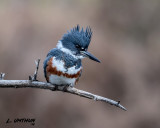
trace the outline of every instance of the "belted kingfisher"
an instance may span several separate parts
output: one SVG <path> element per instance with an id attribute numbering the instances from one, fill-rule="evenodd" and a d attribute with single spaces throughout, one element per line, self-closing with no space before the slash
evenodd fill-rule
<path id="1" fill-rule="evenodd" d="M 80 76 L 81 76 L 82 68 L 81 59 L 87 57 L 95 61 L 100 62 L 97 58 L 87 51 L 91 40 L 92 34 L 91 28 L 89 27 L 86 28 L 86 30 L 80 29 L 79 25 L 78 25 L 72 29 L 65 34 L 63 35 L 62 39 L 58 41 L 57 46 L 57 47 L 50 50 L 44 62 L 44 67 L 43 65 L 44 70 L 44 74 L 47 81 L 48 82 L 55 85 L 68 85 L 73 87 L 78 81 Z"/>

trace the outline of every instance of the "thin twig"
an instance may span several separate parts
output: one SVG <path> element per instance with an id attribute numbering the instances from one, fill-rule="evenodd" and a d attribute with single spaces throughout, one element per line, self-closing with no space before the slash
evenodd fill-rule
<path id="1" fill-rule="evenodd" d="M 36 68 L 36 69 L 33 76 L 29 76 L 29 80 L 33 81 L 37 81 L 37 76 L 39 67 L 40 59 L 37 60 L 35 60 Z"/>
<path id="2" fill-rule="evenodd" d="M 1 71 L 0 76 L 0 80 L 3 80 L 4 79 L 5 73 L 2 73 Z"/>
<path id="3" fill-rule="evenodd" d="M 37 76 L 39 67 L 40 59 L 36 60 L 35 59 L 36 68 L 33 78 L 34 81 L 37 81 Z"/>
<path id="4" fill-rule="evenodd" d="M 33 88 L 46 89 L 54 91 L 62 91 L 64 92 L 64 87 L 66 86 L 61 86 L 55 87 L 58 85 L 53 85 L 49 83 L 43 82 L 34 81 L 26 80 L 1 80 L 0 83 L 0 88 Z M 67 93 L 75 94 L 76 95 L 90 99 L 92 99 L 96 101 L 100 101 L 105 102 L 120 108 L 126 111 L 126 108 L 122 106 L 119 102 L 118 100 L 118 102 L 104 97 L 93 94 L 82 90 L 76 89 L 78 88 L 71 87 L 69 86 L 65 91 Z M 58 89 L 55 89 L 56 88 Z"/>

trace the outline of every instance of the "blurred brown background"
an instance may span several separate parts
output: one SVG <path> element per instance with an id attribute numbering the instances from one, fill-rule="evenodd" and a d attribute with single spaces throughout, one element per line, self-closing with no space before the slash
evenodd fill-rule
<path id="1" fill-rule="evenodd" d="M 88 59 L 83 59 L 83 65 L 84 69 L 79 83 L 76 87 L 87 91 L 119 101 L 129 110 L 125 112 L 113 106 L 103 103 L 60 92 L 52 92 L 48 90 L 32 89 L 0 89 L 0 127 L 19 128 L 25 127 L 46 128 L 117 128 L 160 128 L 160 112 L 159 108 L 160 104 L 160 19 L 160 0 L 133 0 L 135 1 L 125 0 L 118 1 L 110 0 L 81 0 L 77 1 L 73 0 L 20 0 L 0 0 L 0 72 L 6 72 L 5 79 L 28 79 L 28 76 L 33 74 L 35 69 L 34 60 L 40 58 L 41 60 L 38 76 L 38 80 L 45 81 L 43 73 L 42 63 L 47 53 L 51 48 L 55 47 L 58 40 L 61 39 L 62 35 L 77 24 L 84 27 L 91 26 L 93 31 L 93 36 L 89 51 L 101 60 L 101 64 L 96 63 Z M 5 123 L 9 117 L 11 121 L 17 118 L 36 118 L 34 127 L 28 123 L 10 124 Z"/>

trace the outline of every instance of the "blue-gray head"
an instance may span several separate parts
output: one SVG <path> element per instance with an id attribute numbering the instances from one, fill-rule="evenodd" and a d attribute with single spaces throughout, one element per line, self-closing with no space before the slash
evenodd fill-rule
<path id="1" fill-rule="evenodd" d="M 85 57 L 87 57 L 95 61 L 100 62 L 96 57 L 91 54 L 92 53 L 87 52 L 89 44 L 90 44 L 92 35 L 92 32 L 90 27 L 88 27 L 84 30 L 82 27 L 81 31 L 79 25 L 78 25 L 72 29 L 65 34 L 63 35 L 62 39 L 58 42 L 57 47 L 58 48 L 65 52 L 66 53 L 70 54 L 74 56 L 79 59 L 81 59 Z"/>

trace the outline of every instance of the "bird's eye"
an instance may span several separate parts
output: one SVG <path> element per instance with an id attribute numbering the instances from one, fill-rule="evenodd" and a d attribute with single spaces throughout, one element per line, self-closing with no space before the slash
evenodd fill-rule
<path id="1" fill-rule="evenodd" d="M 81 48 L 81 46 L 80 45 L 76 45 L 76 48 Z"/>

